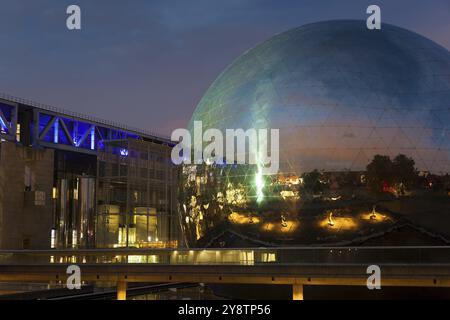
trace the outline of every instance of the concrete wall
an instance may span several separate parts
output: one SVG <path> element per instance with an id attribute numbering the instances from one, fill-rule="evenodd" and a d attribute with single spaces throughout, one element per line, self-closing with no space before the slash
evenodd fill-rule
<path id="1" fill-rule="evenodd" d="M 50 149 L 35 149 L 21 146 L 12 142 L 0 142 L 0 249 L 50 249 L 50 233 L 53 225 L 52 208 L 52 197 L 54 158 L 54 151 Z M 36 191 L 40 191 L 46 199 L 36 201 Z M 25 191 L 26 180 L 30 182 L 30 191 Z M 30 173 L 29 179 L 25 179 L 26 171 Z"/>

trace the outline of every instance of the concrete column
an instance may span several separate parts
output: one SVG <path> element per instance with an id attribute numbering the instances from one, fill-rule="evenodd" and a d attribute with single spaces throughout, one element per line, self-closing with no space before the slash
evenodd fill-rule
<path id="1" fill-rule="evenodd" d="M 303 291 L 303 285 L 301 284 L 294 284 L 293 286 L 292 284 L 293 294 L 293 300 L 304 300 Z"/>
<path id="2" fill-rule="evenodd" d="M 127 296 L 126 293 L 127 287 L 127 283 L 124 281 L 119 281 L 117 284 L 117 300 L 126 300 Z"/>

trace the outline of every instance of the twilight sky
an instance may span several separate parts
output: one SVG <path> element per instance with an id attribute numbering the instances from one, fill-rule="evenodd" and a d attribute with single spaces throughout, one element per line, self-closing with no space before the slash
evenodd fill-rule
<path id="1" fill-rule="evenodd" d="M 224 68 L 242 53 L 262 41 L 276 34 L 307 23 L 333 19 L 366 19 L 366 7 L 371 4 L 378 4 L 382 11 L 382 21 L 400 26 L 421 34 L 450 49 L 450 0 L 391 0 L 381 1 L 347 0 L 146 0 L 121 1 L 117 0 L 0 0 L 0 92 L 6 93 L 67 109 L 107 119 L 169 135 L 173 129 L 186 126 L 195 107 L 208 87 Z M 66 27 L 66 7 L 71 4 L 80 5 L 82 12 L 82 31 L 69 31 Z"/>

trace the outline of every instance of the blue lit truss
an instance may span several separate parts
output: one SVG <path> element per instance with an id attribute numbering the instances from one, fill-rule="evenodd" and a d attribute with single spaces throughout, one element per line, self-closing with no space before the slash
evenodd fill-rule
<path id="1" fill-rule="evenodd" d="M 149 131 L 130 127 L 117 123 L 57 108 L 47 105 L 1 93 L 0 94 L 0 135 L 1 139 L 21 142 L 18 136 L 19 135 L 18 124 L 19 114 L 26 112 L 32 112 L 32 118 L 31 122 L 22 119 L 23 130 L 27 130 L 29 125 L 31 142 L 34 147 L 47 147 L 57 149 L 96 154 L 98 149 L 103 147 L 103 141 L 108 140 L 140 139 L 159 143 L 172 145 L 170 138 L 155 134 Z"/>
<path id="2" fill-rule="evenodd" d="M 17 128 L 17 104 L 10 102 L 4 101 L 0 101 L 0 133 L 1 139 L 10 140 L 15 140 L 15 135 Z"/>
<path id="3" fill-rule="evenodd" d="M 96 153 L 97 149 L 102 146 L 102 141 L 105 140 L 128 139 L 126 138 L 141 139 L 140 135 L 116 128 L 110 126 L 102 125 L 98 123 L 45 110 L 34 109 L 34 115 L 35 131 L 34 138 L 35 136 L 34 144 L 44 146 L 68 150 L 72 149 L 77 152 L 84 151 L 88 153 Z"/>

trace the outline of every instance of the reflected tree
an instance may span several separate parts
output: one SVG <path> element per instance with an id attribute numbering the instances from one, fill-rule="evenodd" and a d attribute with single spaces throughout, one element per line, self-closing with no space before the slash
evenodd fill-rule
<path id="1" fill-rule="evenodd" d="M 366 173 L 367 184 L 370 190 L 374 192 L 382 192 L 384 184 L 392 184 L 394 181 L 394 175 L 393 164 L 389 156 L 379 155 L 375 155 L 373 159 L 367 166 L 367 175 Z"/>
<path id="2" fill-rule="evenodd" d="M 375 192 L 382 192 L 385 187 L 394 187 L 398 190 L 410 189 L 416 185 L 418 180 L 418 173 L 415 167 L 415 163 L 413 159 L 402 154 L 398 154 L 392 161 L 389 156 L 381 155 L 375 155 L 372 161 L 367 166 L 367 171 L 366 175 L 368 188 Z"/>
<path id="3" fill-rule="evenodd" d="M 418 178 L 418 173 L 415 167 L 415 162 L 413 159 L 402 154 L 400 154 L 394 158 L 392 166 L 393 166 L 393 173 L 395 178 L 395 182 L 400 185 L 404 185 L 407 188 L 411 188 L 415 186 L 417 182 Z"/>

